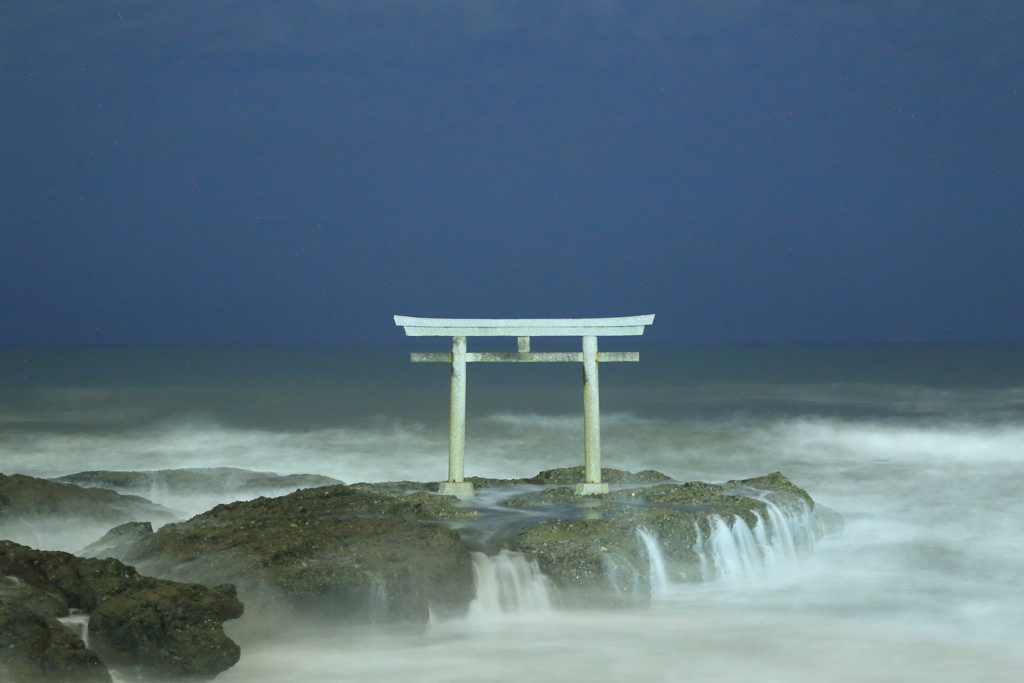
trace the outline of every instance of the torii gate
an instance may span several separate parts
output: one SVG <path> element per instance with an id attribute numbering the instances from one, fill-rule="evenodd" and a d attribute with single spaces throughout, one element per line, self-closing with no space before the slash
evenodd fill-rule
<path id="1" fill-rule="evenodd" d="M 611 318 L 571 319 L 445 319 L 419 318 L 394 315 L 396 325 L 404 327 L 407 336 L 452 336 L 452 353 L 411 353 L 411 362 L 448 362 L 452 363 L 451 380 L 449 460 L 448 480 L 440 484 L 439 493 L 467 498 L 474 494 L 472 483 L 464 481 L 464 462 L 467 362 L 583 362 L 585 481 L 576 485 L 576 495 L 608 493 L 608 484 L 601 482 L 598 362 L 639 362 L 639 352 L 597 352 L 597 336 L 631 336 L 642 335 L 646 326 L 653 323 L 654 315 Z M 530 352 L 531 336 L 582 336 L 582 352 Z M 518 352 L 467 352 L 467 339 L 471 336 L 518 336 Z"/>

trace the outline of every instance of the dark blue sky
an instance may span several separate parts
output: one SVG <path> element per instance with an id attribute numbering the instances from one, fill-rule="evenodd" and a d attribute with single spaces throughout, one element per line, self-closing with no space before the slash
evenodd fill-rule
<path id="1" fill-rule="evenodd" d="M 659 0 L 273 1 L 9 0 L 0 5 L 0 343 L 269 343 L 397 340 L 391 314 L 474 317 L 576 317 L 657 313 L 651 340 L 707 342 L 1024 341 L 1024 4 L 1005 0 Z"/>

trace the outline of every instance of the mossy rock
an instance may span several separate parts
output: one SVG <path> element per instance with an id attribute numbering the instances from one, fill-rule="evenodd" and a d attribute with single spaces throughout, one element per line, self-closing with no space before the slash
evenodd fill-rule
<path id="1" fill-rule="evenodd" d="M 437 491 L 438 487 L 436 483 L 432 484 L 404 480 L 406 481 L 383 482 L 377 483 L 361 482 L 350 485 L 351 489 L 369 496 L 378 498 L 383 497 L 390 497 L 397 498 L 420 492 Z"/>
<path id="2" fill-rule="evenodd" d="M 476 518 L 480 513 L 467 507 L 456 497 L 430 494 L 422 490 L 407 495 L 394 495 L 398 487 L 376 488 L 338 485 L 300 490 L 281 497 L 261 497 L 254 500 L 236 502 L 220 505 L 183 523 L 189 526 L 230 523 L 239 519 L 247 523 L 272 518 L 304 524 L 313 519 L 360 515 L 400 516 L 425 520 Z"/>
<path id="3" fill-rule="evenodd" d="M 575 489 L 567 486 L 555 486 L 537 491 L 533 491 L 513 497 L 503 501 L 504 505 L 512 507 L 525 507 L 539 505 L 561 504 L 566 505 L 580 505 L 582 498 L 575 495 Z"/>
<path id="4" fill-rule="evenodd" d="M 572 605 L 586 600 L 599 605 L 609 604 L 592 596 L 605 591 L 613 604 L 642 604 L 649 593 L 649 556 L 639 533 L 642 528 L 656 538 L 670 579 L 679 582 L 695 582 L 704 580 L 702 563 L 696 547 L 711 536 L 715 514 L 726 519 L 742 518 L 750 526 L 760 523 L 755 512 L 766 518 L 764 502 L 740 496 L 724 496 L 726 504 L 682 507 L 651 505 L 624 505 L 611 501 L 588 505 L 581 513 L 582 519 L 554 519 L 526 528 L 517 536 L 505 542 L 503 547 L 532 555 L 561 591 L 569 593 Z M 628 574 L 648 586 L 626 591 L 623 577 Z M 622 599 L 628 592 L 631 596 L 629 600 Z"/>
<path id="5" fill-rule="evenodd" d="M 275 473 L 226 467 L 211 468 L 187 468 L 150 471 L 86 471 L 60 477 L 54 481 L 85 487 L 96 487 L 112 489 L 124 493 L 146 494 L 154 490 L 174 494 L 193 495 L 197 493 L 242 493 L 260 491 L 291 491 L 297 489 L 342 484 L 343 482 L 323 475 L 307 474 L 279 475 Z"/>
<path id="6" fill-rule="evenodd" d="M 516 486 L 528 483 L 531 483 L 526 479 L 522 478 L 508 479 L 503 479 L 479 477 L 467 477 L 465 481 L 472 483 L 476 490 Z"/>
<path id="7" fill-rule="evenodd" d="M 698 553 L 699 543 L 711 537 L 716 515 L 730 522 L 742 518 L 750 528 L 768 518 L 766 500 L 813 504 L 808 495 L 779 473 L 720 484 L 701 482 L 677 483 L 662 473 L 604 469 L 603 474 L 617 489 L 605 495 L 575 496 L 575 486 L 583 477 L 583 467 L 551 469 L 528 479 L 468 479 L 478 488 L 523 486 L 546 487 L 507 499 L 505 513 L 431 492 L 437 484 L 404 481 L 331 486 L 301 490 L 284 496 L 220 505 L 185 522 L 165 526 L 155 533 L 146 525 L 126 525 L 113 530 L 89 551 L 117 557 L 157 576 L 210 584 L 235 582 L 247 602 L 280 601 L 297 609 L 348 622 L 424 622 L 429 609 L 440 615 L 462 613 L 475 593 L 466 543 L 489 553 L 505 548 L 532 556 L 555 586 L 560 604 L 581 607 L 646 605 L 650 595 L 650 560 L 640 529 L 657 538 L 671 580 L 700 582 L 710 559 Z M 531 508 L 538 516 L 516 514 L 516 508 Z"/>
<path id="8" fill-rule="evenodd" d="M 474 595 L 471 557 L 456 532 L 418 520 L 475 518 L 480 513 L 463 507 L 456 498 L 421 492 L 400 496 L 368 494 L 366 487 L 333 486 L 299 491 L 279 498 L 263 498 L 218 506 L 183 523 L 167 525 L 156 532 L 139 534 L 140 528 L 115 529 L 89 551 L 114 556 L 154 576 L 212 584 L 227 582 L 236 584 L 247 603 L 278 604 L 331 621 L 356 623 L 395 622 L 426 624 L 430 610 L 442 615 L 464 613 Z"/>
<path id="9" fill-rule="evenodd" d="M 34 617 L 22 620 L 35 629 L 27 641 L 16 634 L 14 650 L 24 650 L 21 657 L 47 674 L 38 680 L 80 680 L 70 675 L 61 676 L 59 670 L 82 671 L 83 681 L 110 681 L 95 664 L 99 660 L 143 677 L 160 679 L 209 680 L 238 661 L 240 650 L 223 632 L 222 622 L 240 617 L 244 609 L 231 584 L 211 588 L 142 576 L 133 568 L 113 559 L 80 558 L 67 553 L 35 550 L 7 541 L 0 541 L 0 572 L 17 590 L 5 589 L 1 601 L 8 616 L 29 613 Z M 80 639 L 55 621 L 54 617 L 66 616 L 71 608 L 91 615 L 89 627 L 92 650 L 86 650 Z M 38 594 L 59 596 L 60 602 L 39 602 Z M 39 650 L 37 640 L 46 637 L 47 649 Z"/>
<path id="10" fill-rule="evenodd" d="M 752 478 L 727 481 L 725 486 L 731 488 L 748 488 L 763 491 L 794 495 L 802 499 L 813 509 L 815 504 L 809 493 L 805 490 L 797 486 L 779 471 L 770 474 Z"/>
<path id="11" fill-rule="evenodd" d="M 155 521 L 170 521 L 178 518 L 172 511 L 138 496 L 120 494 L 112 490 L 81 487 L 18 474 L 10 475 L 0 474 L 0 527 L 6 524 L 16 522 L 23 525 L 25 520 L 33 521 L 51 518 L 65 525 L 69 519 L 117 524 L 131 520 L 148 519 Z"/>
<path id="12" fill-rule="evenodd" d="M 542 572 L 550 578 L 556 590 L 556 600 L 561 606 L 579 608 L 634 607 L 648 604 L 650 597 L 649 563 L 642 547 L 638 544 L 634 530 L 614 519 L 572 520 L 556 519 L 531 527 L 507 543 L 507 549 L 527 554 L 536 560 Z"/>
<path id="13" fill-rule="evenodd" d="M 0 596 L 0 679 L 6 683 L 38 683 L 48 681 L 59 681 L 63 683 L 111 683 L 111 676 L 95 652 L 86 648 L 83 641 L 55 619 L 44 617 L 17 603 L 7 601 Z"/>
<path id="14" fill-rule="evenodd" d="M 523 483 L 539 485 L 573 485 L 585 481 L 584 466 L 575 466 L 542 471 L 538 475 L 521 481 Z M 602 468 L 601 475 L 603 482 L 616 485 L 621 484 L 644 484 L 673 480 L 668 475 L 652 470 L 646 470 L 636 473 L 610 468 Z"/>
<path id="15" fill-rule="evenodd" d="M 777 473 L 763 477 L 718 484 L 702 482 L 665 483 L 621 489 L 605 494 L 575 497 L 573 487 L 558 486 L 522 494 L 504 502 L 511 507 L 528 507 L 554 518 L 524 527 L 516 537 L 504 541 L 503 547 L 533 556 L 569 604 L 642 604 L 649 594 L 649 560 L 646 547 L 638 532 L 642 529 L 657 539 L 669 578 L 678 582 L 702 581 L 706 570 L 713 570 L 712 558 L 700 556 L 699 548 L 712 534 L 716 515 L 730 522 L 739 518 L 752 528 L 768 521 L 767 502 L 743 493 L 769 491 L 803 500 L 807 494 Z M 658 481 L 658 476 L 618 476 L 619 482 L 641 479 Z M 562 472 L 555 476 L 539 475 L 538 480 L 569 478 Z M 639 581 L 641 586 L 628 588 L 627 574 Z"/>

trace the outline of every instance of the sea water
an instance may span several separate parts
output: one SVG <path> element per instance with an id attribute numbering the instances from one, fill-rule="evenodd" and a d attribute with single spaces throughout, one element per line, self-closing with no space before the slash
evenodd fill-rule
<path id="1" fill-rule="evenodd" d="M 704 584 L 659 579 L 650 610 L 563 611 L 544 601 L 545 581 L 523 557 L 477 559 L 481 599 L 466 618 L 432 622 L 422 634 L 380 630 L 311 632 L 288 623 L 275 624 L 273 638 L 243 643 L 243 660 L 218 681 L 620 681 L 1024 681 L 1024 351 L 1021 347 L 823 346 L 646 347 L 623 343 L 623 350 L 641 349 L 641 363 L 601 366 L 603 465 L 628 470 L 657 469 L 681 480 L 723 481 L 780 471 L 846 519 L 843 534 L 826 537 L 808 553 L 780 549 L 758 567 L 744 565 L 740 554 L 731 572 L 711 571 Z M 446 468 L 448 370 L 443 364 L 409 364 L 405 348 L 238 348 L 7 349 L 0 351 L 0 472 L 52 477 L 84 470 L 226 466 L 278 472 L 325 474 L 348 482 L 443 478 Z M 482 365 L 469 367 L 466 474 L 495 477 L 519 477 L 582 462 L 581 371 L 573 365 Z M 155 501 L 192 515 L 221 500 L 153 491 Z M 638 533 L 654 559 L 658 539 Z"/>

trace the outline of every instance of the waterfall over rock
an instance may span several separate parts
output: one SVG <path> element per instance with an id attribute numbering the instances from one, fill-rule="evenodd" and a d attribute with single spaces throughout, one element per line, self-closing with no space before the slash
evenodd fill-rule
<path id="1" fill-rule="evenodd" d="M 652 597 L 664 594 L 668 590 L 669 580 L 665 560 L 659 543 L 656 537 L 644 528 L 642 527 L 637 530 L 638 535 L 643 543 L 648 556 L 650 584 Z"/>
<path id="2" fill-rule="evenodd" d="M 89 635 L 89 625 L 90 615 L 77 610 L 71 610 L 71 615 L 57 618 L 60 623 L 69 628 L 82 640 L 86 648 L 90 648 L 91 645 Z"/>
<path id="3" fill-rule="evenodd" d="M 534 613 L 550 611 L 551 607 L 549 581 L 541 572 L 536 562 L 523 554 L 502 549 L 496 556 L 477 552 L 472 553 L 474 575 L 477 591 L 476 599 L 470 604 L 470 615 L 485 617 L 514 613 Z"/>
<path id="4" fill-rule="evenodd" d="M 712 519 L 713 529 L 709 540 L 718 578 L 727 581 L 739 581 L 754 578 L 756 572 L 763 564 L 763 556 L 750 528 L 742 517 L 736 516 L 730 525 L 723 517 L 716 515 Z"/>
<path id="5" fill-rule="evenodd" d="M 699 563 L 700 580 L 737 584 L 757 582 L 777 569 L 792 566 L 800 555 L 812 551 L 815 542 L 823 533 L 814 511 L 803 499 L 793 496 L 771 496 L 766 492 L 756 498 L 765 507 L 752 510 L 746 515 L 722 513 L 709 514 L 701 521 L 692 523 L 691 545 L 684 546 Z M 470 614 L 487 618 L 511 614 L 537 613 L 552 610 L 553 583 L 528 554 L 502 549 L 497 555 L 472 552 L 476 597 L 470 608 Z M 651 599 L 656 600 L 672 594 L 684 584 L 693 582 L 678 566 L 679 545 L 671 529 L 661 528 L 657 531 L 641 525 L 632 528 L 633 549 L 642 564 L 597 542 L 591 543 L 599 552 L 599 567 L 614 594 L 649 592 Z M 603 523 L 600 519 L 575 523 L 577 529 L 589 529 Z M 564 608 L 564 595 L 559 591 L 555 597 L 558 606 Z M 670 534 L 667 539 L 658 538 L 664 533 Z"/>
<path id="6" fill-rule="evenodd" d="M 765 498 L 767 520 L 759 512 L 755 512 L 756 521 L 752 528 L 739 514 L 731 518 L 716 514 L 710 517 L 711 531 L 708 539 L 703 539 L 698 532 L 698 541 L 694 549 L 700 559 L 705 580 L 720 580 L 732 583 L 748 582 L 763 576 L 767 570 L 791 564 L 801 552 L 810 552 L 819 533 L 813 511 L 801 501 L 790 501 L 783 507 Z"/>
<path id="7" fill-rule="evenodd" d="M 806 540 L 809 547 L 824 531 L 810 524 L 813 499 L 778 471 L 764 476 L 716 484 L 697 481 L 678 483 L 655 480 L 636 485 L 624 485 L 600 496 L 578 497 L 569 486 L 552 486 L 511 496 L 487 514 L 504 515 L 511 530 L 497 544 L 533 558 L 552 583 L 558 608 L 631 608 L 648 606 L 651 597 L 678 583 L 692 583 L 720 578 L 742 582 L 795 555 L 795 549 Z M 475 540 L 486 548 L 494 534 L 492 529 Z"/>

